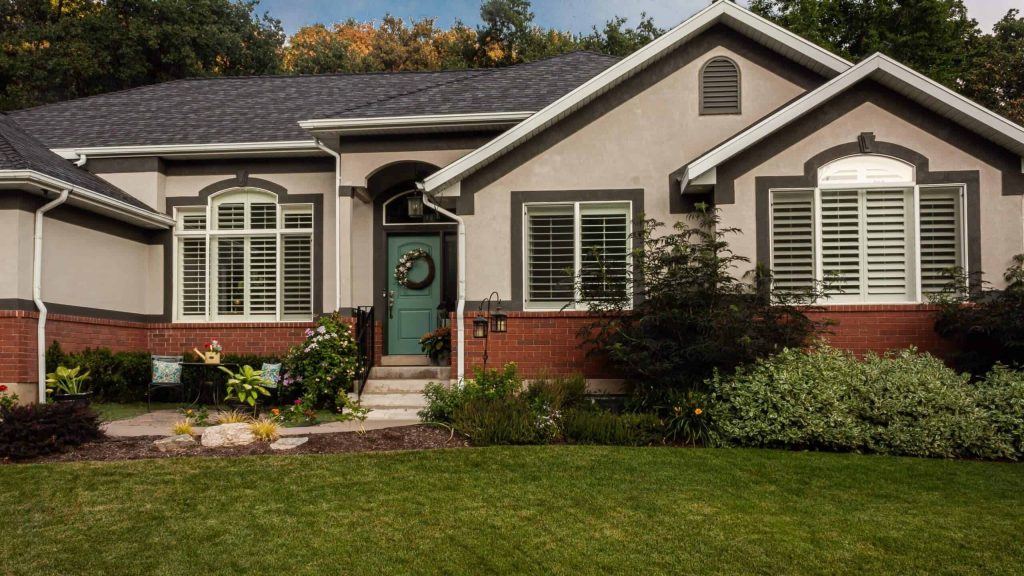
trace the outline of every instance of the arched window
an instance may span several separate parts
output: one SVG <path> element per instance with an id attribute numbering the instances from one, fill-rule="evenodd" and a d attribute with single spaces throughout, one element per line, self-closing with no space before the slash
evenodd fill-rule
<path id="1" fill-rule="evenodd" d="M 276 194 L 255 188 L 239 188 L 221 192 L 211 197 L 206 206 L 176 207 L 176 316 L 178 320 L 197 321 L 238 321 L 309 320 L 312 315 L 313 210 L 310 204 L 279 204 Z"/>
<path id="2" fill-rule="evenodd" d="M 948 282 L 946 274 L 950 269 L 964 265 L 964 184 L 923 185 L 917 184 L 914 166 L 901 160 L 880 155 L 862 154 L 836 160 L 818 169 L 816 188 L 771 190 L 771 264 L 775 286 L 801 292 L 811 289 L 815 281 L 825 282 L 829 303 L 897 303 L 925 301 L 928 294 L 940 292 Z"/>
<path id="3" fill-rule="evenodd" d="M 720 56 L 709 60 L 702 68 L 700 74 L 700 115 L 737 114 L 741 113 L 740 71 L 735 62 L 729 58 Z"/>

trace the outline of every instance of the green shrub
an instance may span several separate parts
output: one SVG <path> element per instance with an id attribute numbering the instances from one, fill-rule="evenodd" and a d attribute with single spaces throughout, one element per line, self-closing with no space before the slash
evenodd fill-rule
<path id="1" fill-rule="evenodd" d="M 802 448 L 932 457 L 1013 457 L 1013 449 L 997 431 L 990 413 L 979 402 L 981 388 L 970 383 L 968 375 L 960 375 L 935 358 L 912 349 L 879 356 L 870 354 L 861 361 L 848 352 L 822 347 L 811 351 L 787 350 L 747 368 L 740 368 L 731 376 L 717 374 L 708 382 L 713 394 L 712 414 L 715 440 L 726 445 Z M 1014 390 L 1012 385 L 991 388 L 992 403 L 1006 402 L 995 390 Z"/>
<path id="2" fill-rule="evenodd" d="M 448 424 L 452 423 L 455 411 L 471 400 L 480 398 L 487 399 L 504 399 L 515 395 L 522 389 L 522 382 L 517 373 L 516 363 L 508 363 L 500 371 L 496 369 L 482 370 L 477 367 L 474 371 L 474 379 L 465 381 L 461 387 L 456 385 L 451 386 L 440 383 L 430 383 L 423 389 L 428 405 L 417 414 L 423 421 Z"/>
<path id="3" fill-rule="evenodd" d="M 103 434 L 100 429 L 98 415 L 87 406 L 74 402 L 59 402 L 48 404 L 33 404 L 16 406 L 0 411 L 0 458 L 25 459 L 64 451 L 69 448 L 101 438 Z"/>
<path id="4" fill-rule="evenodd" d="M 987 415 L 997 441 L 990 442 L 976 448 L 975 452 L 978 457 L 1020 459 L 1024 458 L 1024 372 L 1014 371 L 1004 366 L 997 364 L 977 386 L 978 405 Z"/>
<path id="5" fill-rule="evenodd" d="M 525 398 L 513 396 L 501 398 L 472 398 L 454 410 L 452 424 L 455 429 L 469 438 L 473 444 L 482 446 L 491 445 L 508 445 L 543 444 L 551 440 L 557 433 L 557 426 L 551 418 L 537 412 Z"/>
<path id="6" fill-rule="evenodd" d="M 452 386 L 447 384 L 431 382 L 424 387 L 424 395 L 427 402 L 426 406 L 417 414 L 423 422 L 443 423 L 451 423 L 456 409 L 460 407 L 465 403 L 467 396 L 466 387 Z"/>
<path id="7" fill-rule="evenodd" d="M 47 372 L 55 372 L 58 366 L 79 366 L 82 372 L 90 373 L 89 386 L 97 400 L 108 402 L 131 402 L 144 400 L 150 376 L 150 354 L 143 352 L 114 352 L 106 348 L 92 348 L 73 353 L 65 353 L 58 342 L 54 341 L 47 350 L 46 356 Z"/>
<path id="8" fill-rule="evenodd" d="M 581 375 L 576 375 L 559 377 L 548 379 L 539 379 L 531 381 L 524 393 L 525 397 L 537 407 L 547 407 L 548 410 L 557 412 L 565 408 L 569 408 L 581 405 L 584 401 L 586 390 L 586 379 Z"/>
<path id="9" fill-rule="evenodd" d="M 319 407 L 335 408 L 340 393 L 352 390 L 354 380 L 361 371 L 364 363 L 348 319 L 335 313 L 317 318 L 317 328 L 305 330 L 305 341 L 291 348 L 283 361 L 285 373 L 282 381 L 289 382 L 289 396 L 300 395 Z"/>
<path id="10" fill-rule="evenodd" d="M 580 409 L 567 409 L 561 415 L 561 425 L 562 433 L 566 441 L 584 444 L 643 446 L 659 442 L 662 438 L 662 422 L 655 414 L 631 413 L 615 414 L 610 412 Z"/>

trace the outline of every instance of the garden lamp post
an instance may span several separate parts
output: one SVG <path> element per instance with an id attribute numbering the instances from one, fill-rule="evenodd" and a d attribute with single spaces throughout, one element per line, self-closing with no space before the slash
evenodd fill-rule
<path id="1" fill-rule="evenodd" d="M 473 334 L 474 338 L 481 338 L 485 340 L 485 344 L 483 356 L 483 367 L 486 369 L 489 353 L 489 339 L 488 335 L 489 331 L 495 333 L 507 333 L 508 315 L 501 310 L 501 299 L 498 293 L 495 291 L 489 295 L 487 299 L 482 300 L 478 308 L 478 312 L 473 321 Z M 492 315 L 491 308 L 492 302 L 497 306 Z M 487 318 L 483 314 L 486 304 L 486 308 Z M 489 323 L 487 317 L 491 319 Z"/>

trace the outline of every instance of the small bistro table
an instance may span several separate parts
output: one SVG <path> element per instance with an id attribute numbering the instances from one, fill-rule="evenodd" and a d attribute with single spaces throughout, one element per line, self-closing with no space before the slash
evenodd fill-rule
<path id="1" fill-rule="evenodd" d="M 197 385 L 197 394 L 191 405 L 197 404 L 202 396 L 203 391 L 209 389 L 211 404 L 215 405 L 219 403 L 217 386 L 216 381 L 212 376 L 211 371 L 217 370 L 221 367 L 226 367 L 236 372 L 239 367 L 238 363 L 221 363 L 213 364 L 202 362 L 181 362 L 181 367 L 195 367 L 200 375 Z"/>

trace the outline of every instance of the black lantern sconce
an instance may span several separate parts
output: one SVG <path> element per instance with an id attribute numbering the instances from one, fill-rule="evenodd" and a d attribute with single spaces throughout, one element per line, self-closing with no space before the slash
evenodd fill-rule
<path id="1" fill-rule="evenodd" d="M 415 219 L 421 219 L 424 215 L 424 204 L 422 195 L 416 191 L 407 196 L 407 212 L 409 217 Z"/>
<path id="2" fill-rule="evenodd" d="M 481 338 L 485 339 L 485 344 L 483 358 L 483 366 L 486 370 L 486 367 L 489 355 L 488 351 L 489 347 L 488 331 L 495 333 L 506 333 L 508 325 L 508 315 L 501 310 L 501 299 L 496 291 L 491 293 L 487 299 L 481 301 L 479 306 L 477 315 L 473 321 L 473 334 L 474 338 Z M 495 312 L 491 313 L 491 305 L 493 301 L 496 306 Z M 490 323 L 483 313 L 486 305 L 487 316 L 490 317 Z"/>

